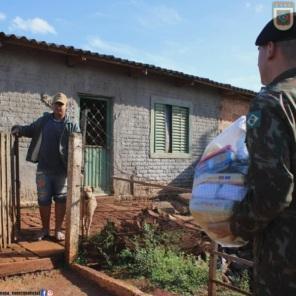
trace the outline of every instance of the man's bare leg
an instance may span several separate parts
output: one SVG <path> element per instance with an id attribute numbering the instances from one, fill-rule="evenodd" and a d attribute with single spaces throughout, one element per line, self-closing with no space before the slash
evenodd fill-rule
<path id="1" fill-rule="evenodd" d="M 50 226 L 50 219 L 51 209 L 51 205 L 47 205 L 49 206 L 39 206 L 39 210 L 41 218 L 43 230 L 49 234 Z"/>
<path id="2" fill-rule="evenodd" d="M 63 221 L 65 216 L 66 208 L 66 203 L 57 203 L 56 201 L 55 206 L 55 231 L 56 233 L 61 231 Z"/>

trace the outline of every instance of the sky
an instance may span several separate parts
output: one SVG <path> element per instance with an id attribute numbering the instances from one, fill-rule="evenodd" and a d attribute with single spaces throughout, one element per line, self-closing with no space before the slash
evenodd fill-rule
<path id="1" fill-rule="evenodd" d="M 13 0 L 7 1 L 1 0 L 0 5 L 0 31 L 9 34 L 26 37 L 57 44 L 70 45 L 75 47 L 130 60 L 145 63 L 210 79 L 215 81 L 253 90 L 258 92 L 261 87 L 257 64 L 258 49 L 254 44 L 256 38 L 264 26 L 272 17 L 272 1 L 264 0 L 214 0 L 210 1 L 190 0 L 88 0 L 81 1 L 55 0 L 48 1 L 32 0 Z"/>

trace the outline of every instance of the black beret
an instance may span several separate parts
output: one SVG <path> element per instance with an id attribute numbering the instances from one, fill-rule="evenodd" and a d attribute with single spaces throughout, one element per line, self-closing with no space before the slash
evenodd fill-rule
<path id="1" fill-rule="evenodd" d="M 262 46 L 266 44 L 270 41 L 276 42 L 289 40 L 296 39 L 296 13 L 293 13 L 293 23 L 292 27 L 287 30 L 281 30 L 277 28 L 274 24 L 274 20 L 276 21 L 278 20 L 273 19 L 267 23 L 267 24 L 260 33 L 256 40 L 255 45 L 258 46 Z M 283 15 L 276 17 L 278 18 L 282 18 L 289 17 L 288 13 L 287 15 Z"/>

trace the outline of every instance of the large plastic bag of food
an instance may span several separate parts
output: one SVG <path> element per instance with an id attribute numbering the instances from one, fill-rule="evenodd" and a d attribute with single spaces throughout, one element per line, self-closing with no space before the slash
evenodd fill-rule
<path id="1" fill-rule="evenodd" d="M 244 151 L 245 144 L 244 146 L 244 142 L 246 130 L 246 116 L 241 116 L 239 118 L 226 128 L 208 144 L 202 156 L 202 160 L 203 159 L 208 155 L 212 153 L 214 153 L 222 148 L 230 145 L 234 153 L 237 153 L 240 148 L 239 154 L 245 151 L 244 157 L 245 156 L 247 156 L 247 152 L 246 147 Z"/>
<path id="2" fill-rule="evenodd" d="M 244 185 L 245 177 L 248 167 L 248 152 L 245 144 L 246 126 L 246 117 L 242 116 L 234 122 L 220 134 L 209 143 L 204 152 L 201 159 L 195 168 L 195 172 L 192 193 L 192 198 L 190 202 L 190 208 L 192 215 L 205 232 L 214 240 L 223 246 L 228 247 L 239 247 L 247 243 L 238 237 L 234 237 L 230 232 L 225 234 L 221 237 L 221 233 L 218 233 L 219 225 L 224 225 L 229 222 L 234 205 L 242 200 L 246 196 L 247 189 Z M 214 229 L 210 225 L 217 225 Z"/>

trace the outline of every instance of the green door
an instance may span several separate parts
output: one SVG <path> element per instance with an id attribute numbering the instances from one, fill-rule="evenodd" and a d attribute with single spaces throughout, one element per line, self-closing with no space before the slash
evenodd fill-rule
<path id="1" fill-rule="evenodd" d="M 109 99 L 82 96 L 80 99 L 80 124 L 83 136 L 84 148 L 84 185 L 93 187 L 95 192 L 99 194 L 111 194 L 110 181 L 110 174 L 111 170 L 110 161 L 111 131 L 111 123 L 110 119 L 111 111 L 111 105 Z"/>

